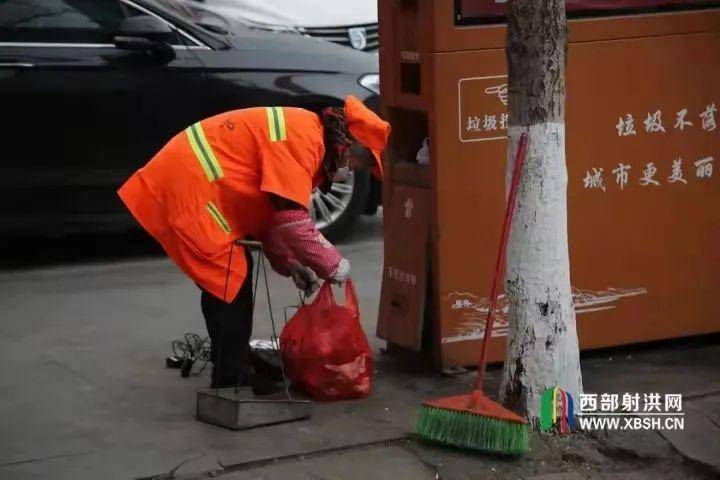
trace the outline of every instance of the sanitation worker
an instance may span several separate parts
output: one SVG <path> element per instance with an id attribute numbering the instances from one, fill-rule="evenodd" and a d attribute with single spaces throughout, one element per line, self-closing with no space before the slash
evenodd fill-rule
<path id="1" fill-rule="evenodd" d="M 280 273 L 293 279 L 298 288 L 312 294 L 319 279 L 342 283 L 350 272 L 349 262 L 315 229 L 308 212 L 313 187 L 328 188 L 337 170 L 371 168 L 377 176 L 382 177 L 381 153 L 385 149 L 390 127 L 355 97 L 349 96 L 343 107 L 327 107 L 320 115 L 304 109 L 285 107 L 262 107 L 229 111 L 195 123 L 177 135 L 127 181 L 117 193 L 137 220 L 162 246 L 169 256 L 201 289 L 201 308 L 212 344 L 211 359 L 213 366 L 211 387 L 218 388 L 264 381 L 254 376 L 247 363 L 252 325 L 252 257 L 247 249 L 237 244 L 238 240 L 260 240 L 273 268 Z"/>

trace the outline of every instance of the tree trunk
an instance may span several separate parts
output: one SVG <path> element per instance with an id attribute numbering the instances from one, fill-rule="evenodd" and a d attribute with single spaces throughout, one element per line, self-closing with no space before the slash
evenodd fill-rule
<path id="1" fill-rule="evenodd" d="M 570 280 L 567 228 L 567 170 L 565 160 L 565 134 L 564 119 L 567 24 L 564 0 L 511 0 L 509 4 L 507 38 L 507 56 L 509 72 L 509 138 L 507 180 L 509 184 L 520 136 L 525 131 L 528 135 L 528 148 L 519 188 L 517 208 L 509 240 L 507 256 L 506 293 L 510 302 L 510 335 L 500 394 L 501 401 L 508 407 L 525 416 L 536 426 L 539 415 L 541 396 L 546 389 L 557 386 L 572 394 L 578 406 L 582 387 L 576 326 Z"/>

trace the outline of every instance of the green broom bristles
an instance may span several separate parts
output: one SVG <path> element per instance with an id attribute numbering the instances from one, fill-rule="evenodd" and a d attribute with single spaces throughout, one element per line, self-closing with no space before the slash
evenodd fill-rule
<path id="1" fill-rule="evenodd" d="M 467 412 L 449 410 L 423 405 L 420 410 L 417 428 L 420 435 L 429 440 L 461 448 L 511 455 L 519 455 L 529 450 L 529 439 L 528 428 L 525 424 L 478 415 Z"/>

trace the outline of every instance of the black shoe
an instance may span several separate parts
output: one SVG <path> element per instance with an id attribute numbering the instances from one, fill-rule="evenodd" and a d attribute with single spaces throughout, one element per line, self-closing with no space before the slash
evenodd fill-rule
<path id="1" fill-rule="evenodd" d="M 238 383 L 236 379 L 235 380 L 231 380 L 225 379 L 226 380 L 221 380 L 217 381 L 213 380 L 211 383 L 210 388 L 213 389 L 220 389 L 237 387 Z"/>
<path id="2" fill-rule="evenodd" d="M 211 376 L 211 389 L 230 388 L 241 386 L 249 386 L 248 378 L 248 374 L 232 373 L 234 374 L 226 374 L 229 373 L 224 371 L 222 375 L 218 375 L 214 367 Z"/>
<path id="3" fill-rule="evenodd" d="M 278 351 L 274 350 L 259 349 L 251 348 L 248 353 L 248 362 L 253 368 L 256 374 L 276 382 L 282 382 L 284 378 L 283 374 L 282 365 Z"/>
<path id="4" fill-rule="evenodd" d="M 281 391 L 283 387 L 281 383 L 277 383 L 270 378 L 255 374 L 253 374 L 246 378 L 254 394 L 258 396 L 270 395 Z"/>

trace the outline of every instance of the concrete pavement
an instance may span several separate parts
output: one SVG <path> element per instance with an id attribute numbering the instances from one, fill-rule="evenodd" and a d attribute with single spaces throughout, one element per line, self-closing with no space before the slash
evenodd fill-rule
<path id="1" fill-rule="evenodd" d="M 317 423 L 306 422 L 258 430 L 240 435 L 193 421 L 196 389 L 207 388 L 208 377 L 180 379 L 177 371 L 164 369 L 164 358 L 170 354 L 170 341 L 189 331 L 204 334 L 198 288 L 165 259 L 157 259 L 0 274 L 0 386 L 5 394 L 0 401 L 0 417 L 3 421 L 0 455 L 0 478 L 46 478 L 51 471 L 55 478 L 131 478 L 165 471 L 185 460 L 210 452 L 218 459 L 229 464 L 261 458 L 294 454 L 319 449 L 400 437 L 403 433 L 391 425 L 382 422 L 370 429 L 363 419 L 347 418 L 347 404 L 330 405 L 316 414 Z M 353 265 L 359 299 L 365 326 L 371 333 L 377 308 L 381 250 L 378 219 L 369 219 L 354 241 L 342 248 Z M 297 293 L 289 281 L 271 273 L 271 288 L 278 327 L 282 327 L 282 307 L 298 303 Z M 272 334 L 267 303 L 259 300 L 253 336 L 266 339 Z"/>
<path id="2" fill-rule="evenodd" d="M 239 432 L 227 431 L 194 421 L 195 391 L 208 386 L 208 374 L 181 380 L 177 371 L 163 368 L 172 340 L 187 332 L 204 333 L 197 288 L 164 259 L 158 259 L 0 273 L 0 407 L 0 479 L 65 479 L 206 478 L 210 474 L 234 479 L 373 478 L 396 480 L 434 478 L 528 478 L 578 470 L 584 475 L 633 473 L 663 478 L 661 472 L 688 478 L 707 478 L 709 465 L 700 457 L 689 464 L 659 436 L 598 439 L 554 439 L 547 436 L 536 439 L 533 452 L 519 461 L 473 455 L 422 444 L 413 436 L 416 407 L 422 399 L 469 391 L 472 380 L 470 373 L 449 378 L 421 370 L 415 361 L 406 362 L 380 354 L 381 341 L 374 336 L 382 255 L 379 218 L 369 218 L 360 229 L 360 235 L 342 247 L 353 266 L 364 326 L 378 359 L 372 397 L 359 401 L 317 404 L 311 420 Z M 716 365 L 720 346 L 715 342 L 683 342 L 646 349 L 620 351 L 585 356 L 583 367 L 586 391 L 659 391 L 697 394 L 704 400 L 696 409 L 711 419 L 718 414 L 713 389 L 720 388 L 720 372 Z M 276 316 L 282 318 L 282 306 L 296 303 L 297 295 L 289 281 L 273 275 L 271 281 Z M 255 323 L 255 337 L 267 338 L 271 331 L 267 306 L 260 300 Z M 498 385 L 500 371 L 492 368 L 488 379 Z"/>

